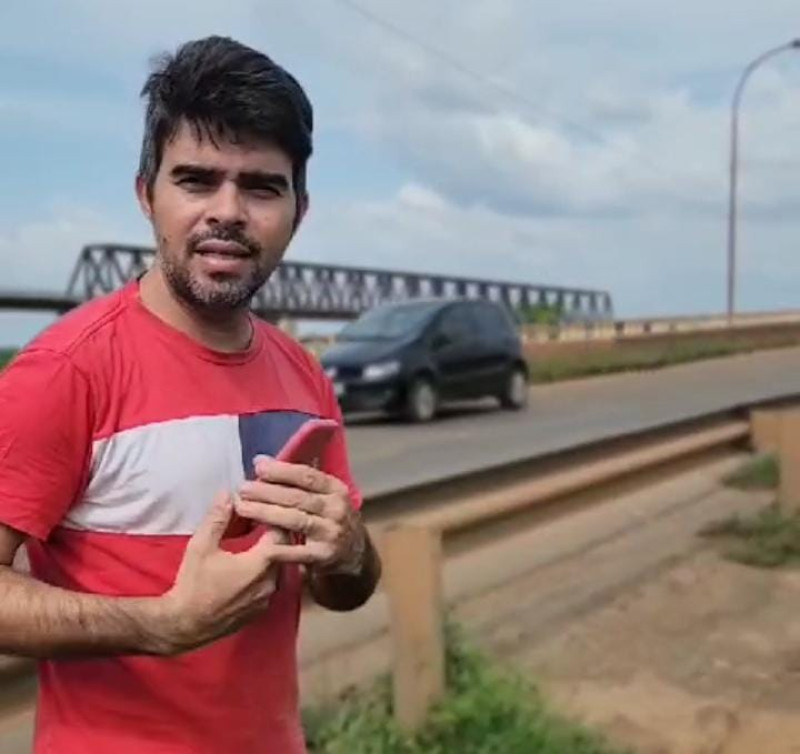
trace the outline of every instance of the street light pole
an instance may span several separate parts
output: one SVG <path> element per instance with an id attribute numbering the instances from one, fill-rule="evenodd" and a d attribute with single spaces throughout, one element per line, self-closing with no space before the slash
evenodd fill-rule
<path id="1" fill-rule="evenodd" d="M 785 51 L 795 49 L 800 51 L 800 37 L 768 51 L 757 58 L 745 68 L 734 92 L 731 123 L 730 172 L 730 188 L 728 222 L 728 249 L 727 292 L 727 311 L 728 325 L 731 326 L 735 310 L 736 284 L 737 242 L 737 219 L 738 153 L 739 113 L 744 86 L 751 75 L 761 64 L 772 57 Z"/>

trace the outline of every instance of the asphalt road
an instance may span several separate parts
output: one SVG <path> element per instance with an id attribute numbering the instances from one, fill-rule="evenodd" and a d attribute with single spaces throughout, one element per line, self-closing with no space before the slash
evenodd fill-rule
<path id="1" fill-rule="evenodd" d="M 502 412 L 492 404 L 449 411 L 443 418 L 424 428 L 373 418 L 348 420 L 348 433 L 353 469 L 358 481 L 367 496 L 390 492 L 452 475 L 522 459 L 627 432 L 640 430 L 754 401 L 800 393 L 800 349 L 793 348 L 712 360 L 651 372 L 611 376 L 532 388 L 531 406 L 522 413 Z"/>

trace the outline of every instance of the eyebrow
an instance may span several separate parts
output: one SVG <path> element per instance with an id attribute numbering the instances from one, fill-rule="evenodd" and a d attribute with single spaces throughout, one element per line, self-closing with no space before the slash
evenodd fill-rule
<path id="1" fill-rule="evenodd" d="M 288 190 L 290 184 L 286 176 L 282 173 L 256 170 L 257 171 L 244 171 L 238 175 L 238 182 L 247 188 L 272 187 Z M 170 172 L 171 178 L 176 179 L 187 177 L 203 178 L 211 180 L 218 179 L 223 171 L 213 168 L 188 163 L 175 165 Z"/>

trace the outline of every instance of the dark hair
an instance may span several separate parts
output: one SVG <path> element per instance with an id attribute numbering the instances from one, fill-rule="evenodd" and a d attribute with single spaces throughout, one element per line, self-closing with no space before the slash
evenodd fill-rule
<path id="1" fill-rule="evenodd" d="M 307 96 L 295 78 L 265 55 L 230 38 L 213 36 L 183 44 L 175 54 L 162 56 L 156 63 L 140 94 L 148 98 L 144 135 L 138 173 L 151 191 L 163 157 L 165 143 L 173 137 L 182 121 L 187 121 L 199 137 L 224 138 L 235 142 L 258 141 L 273 143 L 285 152 L 292 161 L 294 187 L 299 199 L 306 189 L 306 165 L 312 151 L 313 111 Z"/>

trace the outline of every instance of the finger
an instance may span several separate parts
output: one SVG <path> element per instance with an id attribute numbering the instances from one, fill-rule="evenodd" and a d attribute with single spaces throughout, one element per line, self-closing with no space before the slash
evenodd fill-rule
<path id="1" fill-rule="evenodd" d="M 320 494 L 329 494 L 338 490 L 339 481 L 322 471 L 303 464 L 292 464 L 262 457 L 258 457 L 255 462 L 255 470 L 258 477 L 261 481 L 287 485 Z"/>
<path id="2" fill-rule="evenodd" d="M 244 518 L 284 530 L 300 533 L 308 537 L 327 539 L 331 534 L 331 524 L 319 517 L 295 508 L 288 508 L 267 503 L 255 502 L 247 499 L 239 498 L 236 502 L 237 513 Z"/>
<path id="3" fill-rule="evenodd" d="M 260 532 L 260 537 L 266 539 L 274 544 L 288 544 L 291 540 L 290 533 L 288 530 L 274 526 L 265 525 L 257 528 Z"/>
<path id="4" fill-rule="evenodd" d="M 288 486 L 258 481 L 247 481 L 239 489 L 240 496 L 257 502 L 283 506 L 289 508 L 295 508 L 316 515 L 323 515 L 326 507 L 325 496 Z"/>
<path id="5" fill-rule="evenodd" d="M 309 564 L 326 561 L 331 557 L 332 547 L 325 543 L 309 541 L 301 544 L 278 543 L 266 536 L 262 536 L 257 542 L 241 555 L 256 562 L 259 568 L 268 568 L 281 563 Z"/>
<path id="6" fill-rule="evenodd" d="M 295 545 L 273 545 L 269 548 L 268 557 L 272 563 L 291 563 L 305 565 L 325 564 L 330 561 L 333 555 L 332 547 L 327 543 L 316 541 L 308 541 L 303 544 Z"/>
<path id="7" fill-rule="evenodd" d="M 215 497 L 210 509 L 189 542 L 189 546 L 201 552 L 207 552 L 218 548 L 223 535 L 231 520 L 233 505 L 229 493 L 220 493 Z"/>

